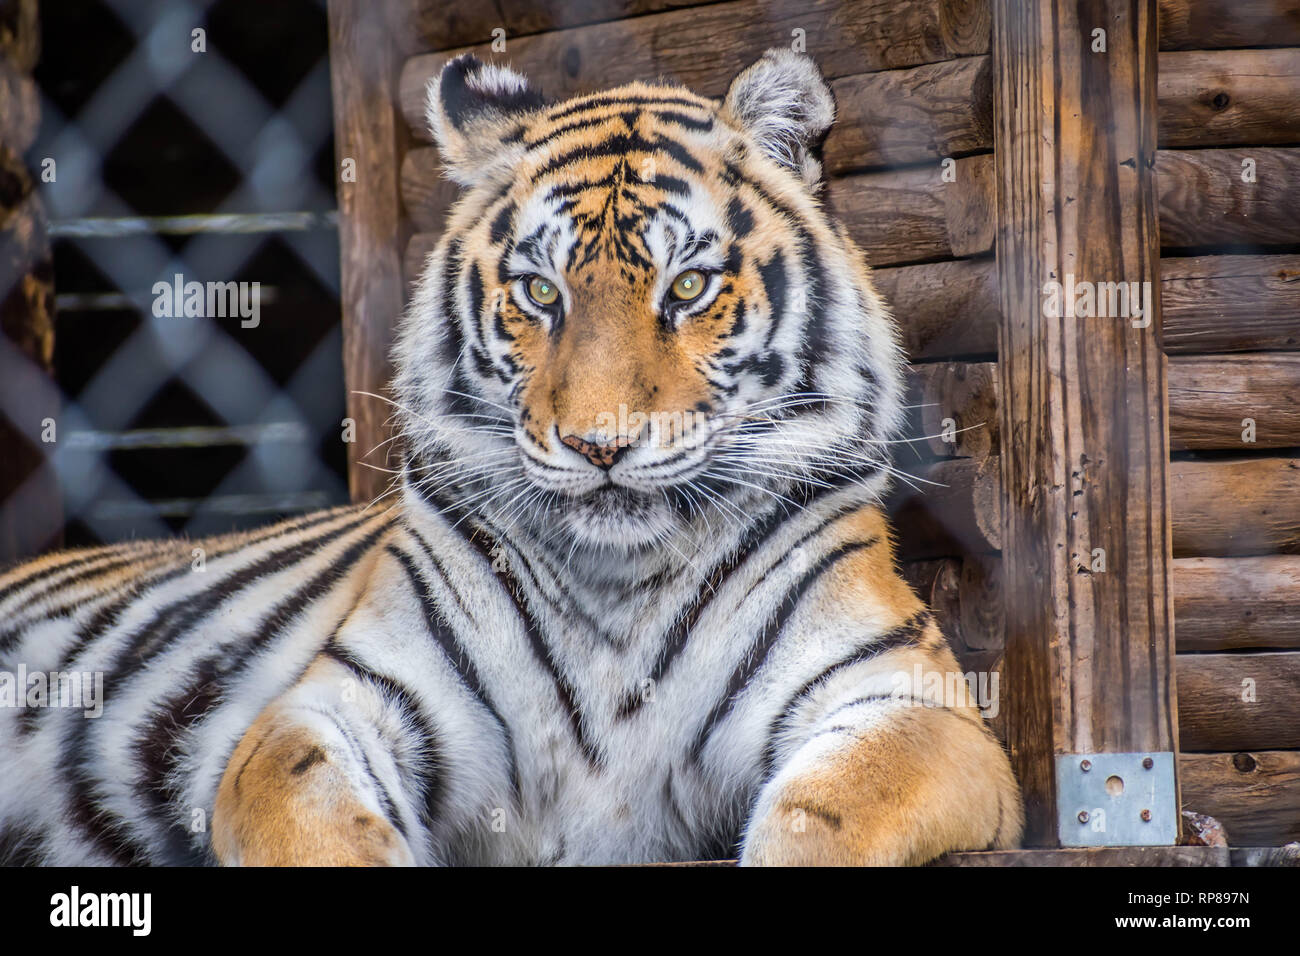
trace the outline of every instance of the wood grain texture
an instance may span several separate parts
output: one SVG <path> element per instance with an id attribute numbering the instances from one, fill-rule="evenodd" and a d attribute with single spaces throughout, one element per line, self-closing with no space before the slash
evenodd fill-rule
<path id="1" fill-rule="evenodd" d="M 1002 592 L 1002 561 L 998 555 L 986 554 L 909 562 L 901 565 L 901 573 L 936 615 L 959 660 L 975 659 L 984 654 L 1001 654 L 1004 640 L 1004 616 Z"/>
<path id="2" fill-rule="evenodd" d="M 1219 654 L 1181 654 L 1177 656 L 1180 736 L 1184 751 L 1223 751 L 1293 749 L 1300 748 L 1300 652 L 1279 652 Z"/>
<path id="3" fill-rule="evenodd" d="M 340 182 L 338 192 L 345 377 L 348 415 L 356 422 L 356 440 L 348 445 L 350 490 L 354 501 L 370 501 L 386 488 L 387 476 L 364 465 L 386 465 L 368 453 L 387 437 L 384 424 L 392 413 L 389 405 L 357 392 L 383 393 L 391 375 L 388 352 L 403 303 L 400 251 L 405 244 L 398 186 L 399 129 L 395 105 L 395 59 L 385 15 L 390 15 L 398 0 L 387 0 L 378 7 L 358 0 L 329 0 L 331 80 L 335 121 L 336 169 L 346 157 L 355 160 L 356 182 Z"/>
<path id="4" fill-rule="evenodd" d="M 408 0 L 404 4 L 405 18 L 397 36 L 399 50 L 408 54 L 491 42 L 493 29 L 504 29 L 507 39 L 600 22 L 624 19 L 675 8 L 701 6 L 713 0 L 565 0 L 559 3 L 540 0 Z"/>
<path id="5" fill-rule="evenodd" d="M 530 76 L 548 95 L 559 98 L 656 76 L 679 82 L 706 96 L 722 96 L 732 78 L 770 46 L 790 47 L 794 30 L 803 30 L 806 51 L 815 58 L 828 79 L 874 71 L 939 62 L 960 56 L 988 53 L 988 8 L 986 0 L 807 0 L 796 5 L 780 0 L 736 0 L 508 40 L 505 52 L 496 56 L 485 44 L 410 58 L 401 70 L 400 106 L 414 135 L 429 139 L 423 120 L 425 87 L 447 59 L 461 52 L 473 52 L 485 59 L 503 62 Z"/>
<path id="6" fill-rule="evenodd" d="M 1208 256 L 1162 259 L 1160 267 L 1165 349 L 1171 353 L 1198 353 L 1264 350 L 1300 350 L 1300 255 L 1243 256 Z"/>
<path id="7" fill-rule="evenodd" d="M 953 182 L 944 182 L 939 163 L 929 166 L 837 177 L 828 184 L 828 202 L 832 212 L 840 218 L 863 249 L 870 264 L 875 267 L 982 255 L 993 248 L 995 225 L 994 215 L 993 156 L 986 154 L 956 159 Z"/>
<path id="8" fill-rule="evenodd" d="M 1300 7 L 1292 0 L 1159 0 L 1159 34 L 1161 50 L 1199 50 L 1246 47 L 1300 46 Z"/>
<path id="9" fill-rule="evenodd" d="M 837 118 L 824 146 L 824 165 L 830 175 L 857 169 L 913 164 L 992 149 L 992 111 L 991 62 L 989 56 L 975 56 L 915 67 L 842 78 L 832 82 Z"/>
<path id="10" fill-rule="evenodd" d="M 1284 144 L 1300 143 L 1300 51 L 1293 49 L 1263 50 L 1195 51 L 1161 53 L 1159 61 L 1159 141 L 1162 148 Z"/>
<path id="11" fill-rule="evenodd" d="M 1241 148 L 1197 150 L 1161 150 L 1156 157 L 1156 174 L 1159 185 L 1160 240 L 1163 247 L 1199 247 L 1221 245 L 1290 245 L 1300 243 L 1300 191 L 1294 187 L 1300 176 L 1300 148 L 1249 147 Z M 1253 182 L 1242 181 L 1247 161 L 1254 162 Z"/>
<path id="12" fill-rule="evenodd" d="M 999 453 L 999 422 L 996 362 L 939 362 L 911 366 L 908 376 L 908 400 L 912 428 L 905 437 L 916 439 L 907 447 L 935 457 L 961 457 L 981 459 Z M 909 452 L 903 448 L 895 457 L 905 464 Z"/>
<path id="13" fill-rule="evenodd" d="M 1056 843 L 1054 754 L 1088 752 L 1177 751 L 1170 571 L 1164 360 L 1157 321 L 1144 330 L 1125 322 L 1044 316 L 1042 290 L 1047 280 L 1156 282 L 1159 256 L 1151 166 L 1156 150 L 1156 21 L 1153 1 L 1107 0 L 1083 6 L 1061 0 L 996 0 L 993 5 L 997 250 L 1002 295 L 1000 346 L 1004 577 L 1007 609 L 1007 695 L 1016 703 L 1009 719 L 1008 744 L 1027 801 L 1027 845 Z M 1108 24 L 1108 53 L 1094 55 L 1085 41 L 1094 22 Z M 1092 572 L 1094 549 L 1105 551 L 1106 573 Z"/>
<path id="14" fill-rule="evenodd" d="M 1173 523 L 1173 552 L 1176 557 L 1253 555 L 1276 553 L 1300 553 L 1300 459 L 1267 457 L 1219 461 L 1174 461 L 1169 465 Z"/>
<path id="15" fill-rule="evenodd" d="M 907 355 L 914 360 L 996 354 L 999 301 L 995 261 L 989 258 L 937 262 L 922 265 L 875 269 L 872 276 L 877 289 L 883 294 L 895 317 Z"/>
<path id="16" fill-rule="evenodd" d="M 1177 648 L 1180 652 L 1252 649 L 1300 649 L 1300 557 L 1288 554 L 1233 558 L 1213 557 L 1178 558 L 1174 561 L 1173 580 Z"/>
<path id="17" fill-rule="evenodd" d="M 1243 452 L 1300 446 L 1300 354 L 1264 354 L 1204 357 L 1182 356 L 1170 360 L 1168 395 L 1171 449 L 1232 449 Z"/>
<path id="18" fill-rule="evenodd" d="M 1300 752 L 1255 750 L 1232 753 L 1183 753 L 1180 758 L 1184 802 L 1187 807 L 1214 817 L 1222 823 L 1231 843 L 1235 845 L 1280 845 L 1300 839 Z"/>

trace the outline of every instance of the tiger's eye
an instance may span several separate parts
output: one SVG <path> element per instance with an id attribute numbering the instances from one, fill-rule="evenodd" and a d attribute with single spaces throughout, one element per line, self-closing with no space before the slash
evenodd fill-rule
<path id="1" fill-rule="evenodd" d="M 554 282 L 535 275 L 528 284 L 528 294 L 537 304 L 545 306 L 553 305 L 558 300 L 558 289 Z"/>
<path id="2" fill-rule="evenodd" d="M 698 297 L 704 289 L 706 282 L 705 276 L 698 270 L 688 270 L 677 276 L 671 287 L 671 292 L 674 298 L 681 301 L 689 301 Z"/>

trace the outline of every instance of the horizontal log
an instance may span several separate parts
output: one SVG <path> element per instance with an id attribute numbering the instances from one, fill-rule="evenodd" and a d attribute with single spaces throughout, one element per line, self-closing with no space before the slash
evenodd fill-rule
<path id="1" fill-rule="evenodd" d="M 1221 822 L 1231 843 L 1235 845 L 1279 846 L 1300 839 L 1300 752 L 1259 750 L 1233 753 L 1181 753 L 1178 762 L 1183 806 L 1216 818 Z"/>
<path id="2" fill-rule="evenodd" d="M 497 0 L 493 4 L 472 0 L 398 0 L 396 7 L 401 11 L 400 28 L 394 32 L 400 50 L 408 54 L 427 51 L 434 51 L 491 42 L 493 29 L 504 29 L 506 40 L 532 34 L 607 21 L 620 20 L 675 8 L 703 5 L 713 0 L 566 0 L 562 3 L 539 3 L 535 0 Z"/>
<path id="3" fill-rule="evenodd" d="M 1251 147 L 1247 148 L 1195 150 L 1158 150 L 1156 164 L 1161 245 L 1165 247 L 1196 247 L 1222 245 L 1300 245 L 1300 191 L 1294 187 L 1300 176 L 1300 148 Z"/>
<path id="4" fill-rule="evenodd" d="M 908 404 L 913 430 L 904 437 L 914 438 L 909 447 L 935 457 L 984 458 L 999 451 L 999 425 L 996 362 L 941 362 L 912 366 L 909 372 Z M 895 457 L 902 461 L 908 460 L 907 450 L 903 448 Z"/>
<path id="5" fill-rule="evenodd" d="M 875 269 L 872 279 L 892 309 L 907 355 L 914 360 L 995 354 L 997 350 L 997 325 L 999 310 L 996 265 L 992 258 L 936 262 L 922 265 Z"/>
<path id="6" fill-rule="evenodd" d="M 1177 356 L 1170 359 L 1168 374 L 1168 406 L 1171 449 L 1235 449 L 1243 451 L 1300 446 L 1300 353 L 1205 356 Z"/>
<path id="7" fill-rule="evenodd" d="M 995 226 L 992 155 L 984 154 L 955 160 L 952 182 L 943 182 L 940 165 L 846 176 L 831 180 L 828 191 L 830 207 L 862 247 L 871 266 L 881 266 L 976 256 L 989 252 L 993 247 Z"/>
<path id="8" fill-rule="evenodd" d="M 437 231 L 441 229 L 447 213 L 460 192 L 460 187 L 444 175 L 438 150 L 432 147 L 410 149 L 403 158 L 400 169 L 399 190 L 405 210 L 417 231 Z"/>
<path id="9" fill-rule="evenodd" d="M 1181 651 L 1219 651 L 1243 649 L 1300 649 L 1300 555 L 1270 555 L 1266 556 L 1227 558 L 1209 557 L 1178 558 L 1174 561 L 1172 578 L 1177 649 Z"/>
<path id="10" fill-rule="evenodd" d="M 988 553 L 1001 549 L 1000 476 L 997 457 L 982 459 L 956 459 L 917 466 L 898 465 L 907 478 L 897 477 L 888 505 L 898 537 L 898 553 L 901 561 Z"/>
<path id="11" fill-rule="evenodd" d="M 958 57 L 989 52 L 989 17 L 987 0 L 811 0 L 795 5 L 779 0 L 735 0 L 727 2 L 508 39 L 505 52 L 497 56 L 486 46 L 464 48 L 486 59 L 503 62 L 530 76 L 540 88 L 555 99 L 661 75 L 706 96 L 722 96 L 732 78 L 770 46 L 788 47 L 799 36 L 828 79 L 868 72 L 940 62 Z M 424 118 L 425 89 L 447 59 L 463 51 L 459 49 L 411 57 L 401 69 L 399 103 L 415 136 L 429 139 Z"/>
<path id="12" fill-rule="evenodd" d="M 1300 552 L 1300 460 L 1282 457 L 1215 461 L 1174 461 L 1170 463 L 1173 553 L 1175 557 L 1217 556 Z"/>
<path id="13" fill-rule="evenodd" d="M 1159 145 L 1163 148 L 1284 144 L 1300 143 L 1300 50 L 1251 50 L 1167 52 L 1159 55 Z"/>
<path id="14" fill-rule="evenodd" d="M 1171 353 L 1300 349 L 1300 255 L 1235 256 L 1205 256 L 1162 259 L 1160 267 L 1163 338 L 1165 350 Z"/>
<path id="15" fill-rule="evenodd" d="M 900 565 L 901 573 L 933 611 L 959 660 L 980 659 L 980 655 L 1001 655 L 1005 639 L 1000 557 L 996 555 L 968 555 L 963 557 L 906 562 Z"/>
<path id="16" fill-rule="evenodd" d="M 838 116 L 824 147 L 825 169 L 832 175 L 855 169 L 919 163 L 992 149 L 992 97 L 990 57 L 976 56 L 904 69 L 847 77 L 832 82 Z"/>
<path id="17" fill-rule="evenodd" d="M 1205 654 L 1178 654 L 1176 671 L 1180 748 L 1183 752 L 1300 749 L 1300 652 Z"/>
<path id="18" fill-rule="evenodd" d="M 1285 46 L 1300 46 L 1300 8 L 1291 0 L 1159 0 L 1158 7 L 1159 46 L 1161 50 L 1201 50 L 1250 47 Z"/>

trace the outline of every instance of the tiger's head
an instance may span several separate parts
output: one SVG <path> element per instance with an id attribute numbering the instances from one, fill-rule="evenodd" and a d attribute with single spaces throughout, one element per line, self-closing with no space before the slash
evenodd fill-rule
<path id="1" fill-rule="evenodd" d="M 447 172 L 463 189 L 405 315 L 394 360 L 408 484 L 500 522 L 523 521 L 567 546 L 632 552 L 714 521 L 747 520 L 773 499 L 794 504 L 817 488 L 851 481 L 882 489 L 886 444 L 899 426 L 902 358 L 889 317 L 855 244 L 819 203 L 819 148 L 835 116 L 832 92 L 809 57 L 773 49 L 737 77 L 721 102 L 672 85 L 637 83 L 551 105 L 512 70 L 458 56 L 430 83 L 428 117 Z"/>

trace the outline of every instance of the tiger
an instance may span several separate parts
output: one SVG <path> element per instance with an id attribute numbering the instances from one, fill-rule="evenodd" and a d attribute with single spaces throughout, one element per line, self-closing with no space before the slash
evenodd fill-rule
<path id="1" fill-rule="evenodd" d="M 387 496 L 204 541 L 132 542 L 58 553 L 12 567 L 0 579 L 0 662 L 12 689 L 0 717 L 0 855 L 5 863 L 123 865 L 594 865 L 732 859 L 743 865 L 914 865 L 953 851 L 1015 848 L 1023 827 L 1023 804 L 1008 758 L 974 701 L 934 695 L 920 676 L 961 674 L 934 616 L 900 575 L 882 499 L 896 473 L 889 453 L 903 427 L 903 355 L 895 323 L 859 249 L 822 200 L 821 146 L 836 114 L 831 88 L 809 56 L 770 49 L 712 99 L 664 79 L 551 101 L 512 68 L 461 54 L 428 83 L 427 115 L 435 144 L 459 195 L 398 323 L 391 388 L 394 475 Z M 69 675 L 103 680 L 103 699 L 90 709 L 54 697 Z M 29 706 L 35 674 L 48 675 L 45 706 Z"/>

